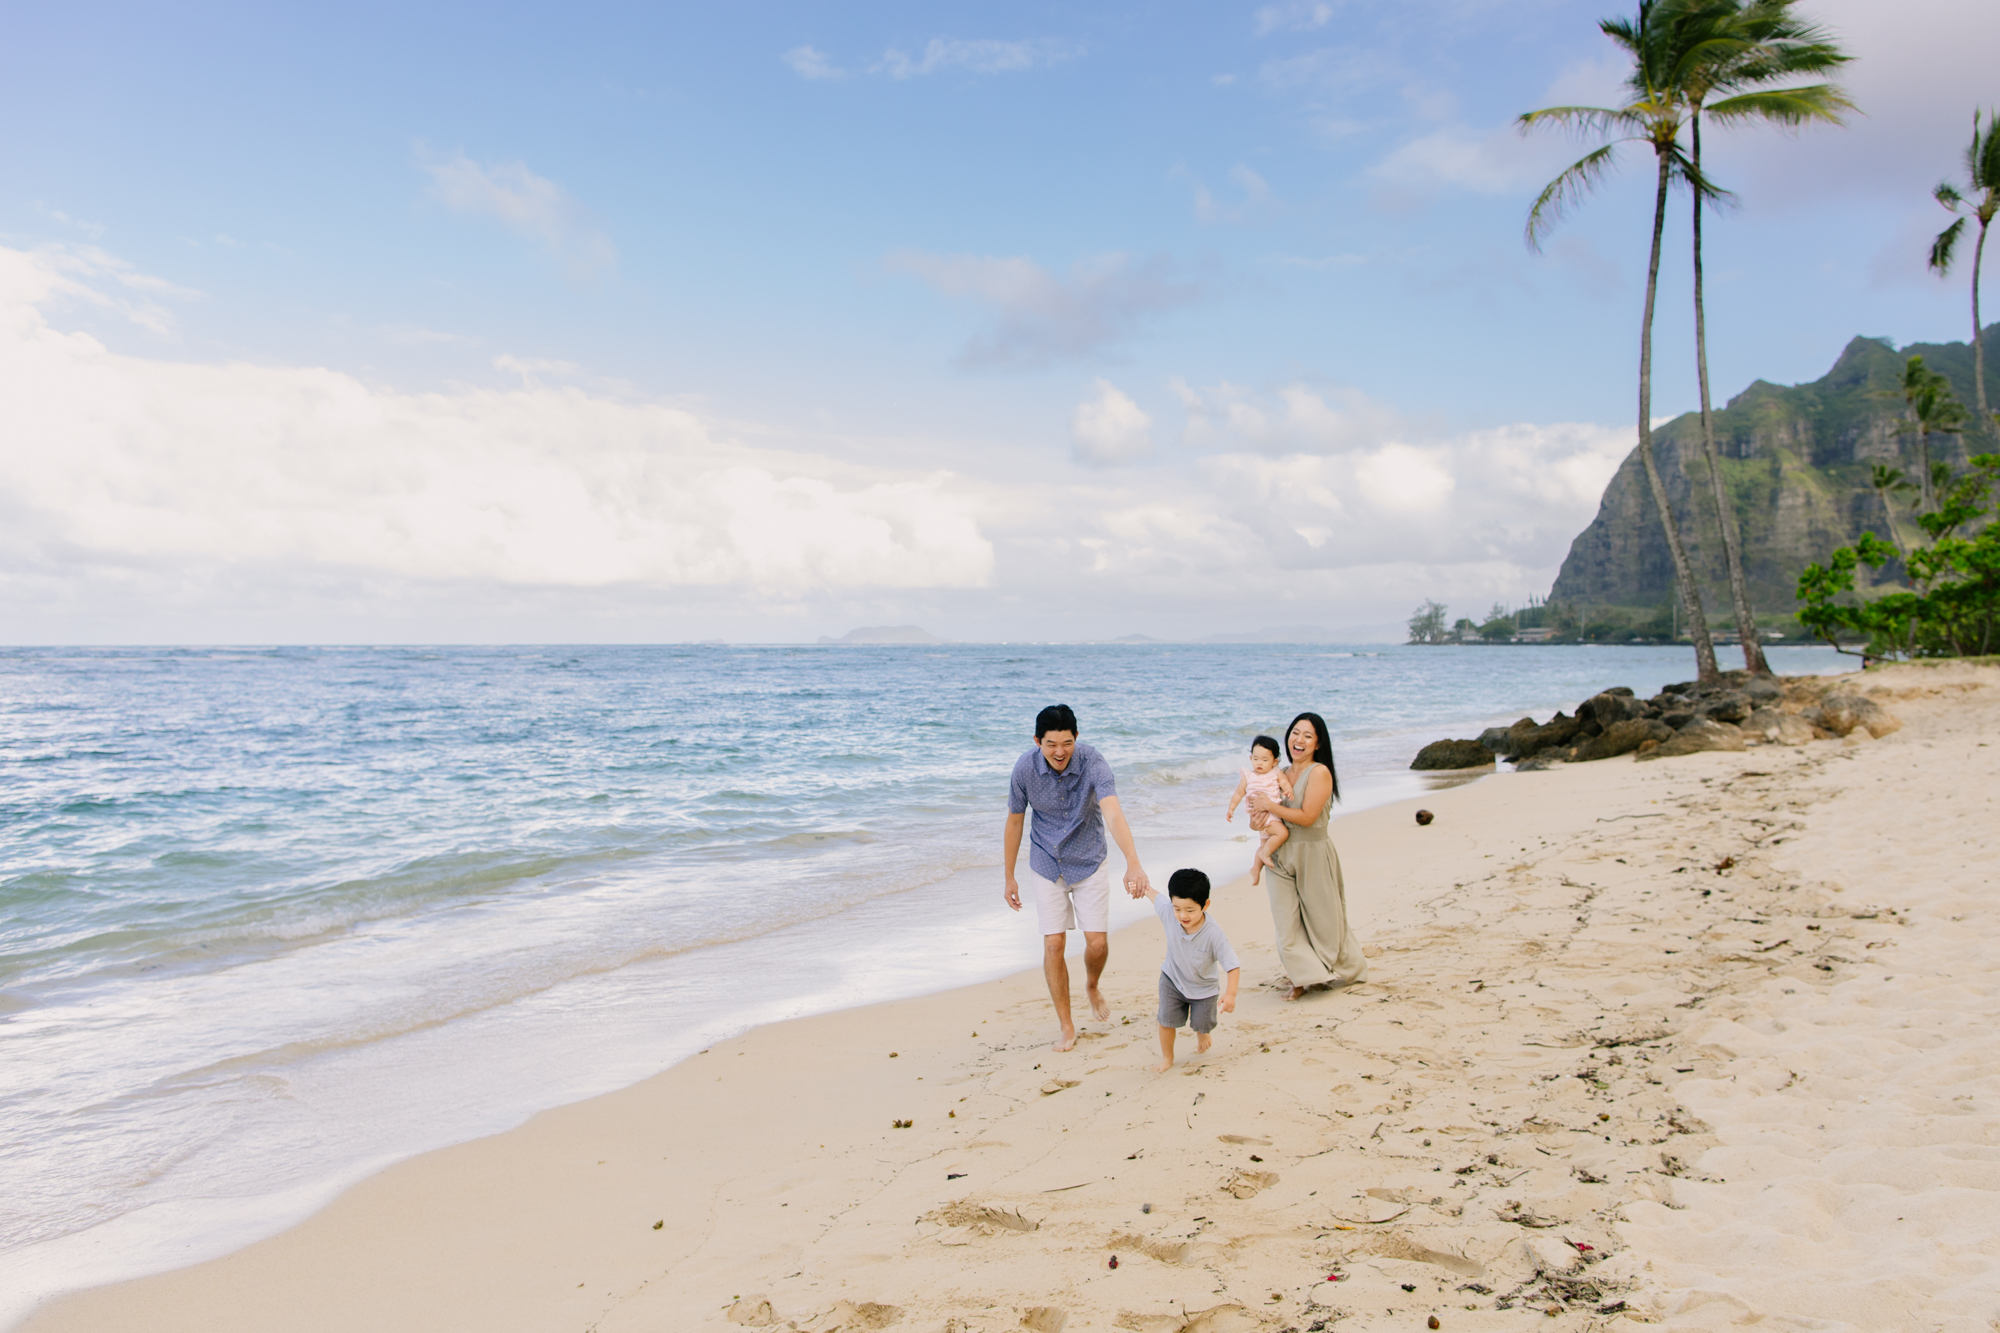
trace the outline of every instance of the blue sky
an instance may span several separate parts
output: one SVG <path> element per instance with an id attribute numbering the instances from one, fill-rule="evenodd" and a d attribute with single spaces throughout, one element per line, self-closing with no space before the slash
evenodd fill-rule
<path id="1" fill-rule="evenodd" d="M 1380 628 L 1426 595 L 1472 610 L 1542 592 L 1630 437 L 1648 175 L 1640 159 L 1534 255 L 1520 241 L 1526 204 L 1578 146 L 1518 139 L 1510 118 L 1537 105 L 1615 98 L 1619 69 L 1593 3 L 1327 3 L 1265 5 L 865 6 L 13 6 L 0 56 L 0 301 L 10 307 L 0 374 L 22 424 L 0 448 L 0 608 L 14 641 L 802 638 L 912 620 L 954 637 L 1187 636 L 1281 625 Z M 1741 206 L 1709 226 L 1713 374 L 1719 391 L 1818 377 L 1854 333 L 1908 340 L 1965 337 L 1965 288 L 1924 273 L 1923 246 L 1946 218 L 1926 196 L 2000 86 L 1978 55 L 2000 46 L 2000 7 L 1930 0 L 1902 7 L 1806 3 L 1858 56 L 1846 81 L 1867 114 L 1844 130 L 1734 136 L 1711 151 Z M 1664 275 L 1658 415 L 1692 407 L 1683 213 Z"/>

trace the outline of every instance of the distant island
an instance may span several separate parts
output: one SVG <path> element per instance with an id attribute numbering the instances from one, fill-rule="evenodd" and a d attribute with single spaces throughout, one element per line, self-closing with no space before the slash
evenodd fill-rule
<path id="1" fill-rule="evenodd" d="M 840 638 L 821 636 L 817 643 L 836 645 L 944 645 L 951 641 L 939 637 L 920 627 L 907 625 L 888 627 L 866 627 L 854 629 Z"/>

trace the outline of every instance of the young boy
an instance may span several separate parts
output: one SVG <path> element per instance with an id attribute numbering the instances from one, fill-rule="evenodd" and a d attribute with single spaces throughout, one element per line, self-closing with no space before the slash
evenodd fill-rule
<path id="1" fill-rule="evenodd" d="M 1159 1039 L 1163 1058 L 1155 1072 L 1165 1072 L 1173 1066 L 1177 1030 L 1185 1023 L 1198 1033 L 1198 1052 L 1209 1051 L 1218 1011 L 1233 1013 L 1240 975 L 1240 964 L 1219 924 L 1207 919 L 1206 908 L 1210 895 L 1210 880 L 1200 869 L 1176 870 L 1169 879 L 1168 895 L 1162 896 L 1148 884 L 1144 890 L 1162 921 L 1168 943 L 1159 983 Z"/>
<path id="2" fill-rule="evenodd" d="M 1280 751 L 1278 742 L 1270 736 L 1258 735 L 1251 744 L 1251 766 L 1239 770 L 1239 783 L 1229 802 L 1225 818 L 1231 823 L 1238 804 L 1252 793 L 1263 795 L 1275 803 L 1282 804 L 1290 799 L 1293 789 L 1290 780 L 1278 767 Z M 1288 840 L 1289 824 L 1268 814 L 1253 814 L 1249 821 L 1252 830 L 1260 834 L 1261 840 L 1253 859 L 1250 882 L 1254 887 L 1260 883 L 1263 867 L 1275 864 L 1272 854 Z"/>

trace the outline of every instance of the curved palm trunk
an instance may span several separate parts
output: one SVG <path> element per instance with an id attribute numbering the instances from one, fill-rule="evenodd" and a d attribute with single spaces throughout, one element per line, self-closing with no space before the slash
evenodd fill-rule
<path id="1" fill-rule="evenodd" d="M 1643 315 L 1639 380 L 1638 437 L 1641 460 L 1663 525 L 1696 651 L 1698 679 L 1706 683 L 1720 678 L 1703 604 L 1652 450 L 1651 397 L 1652 332 L 1666 208 L 1670 179 L 1668 158 L 1663 152 L 1659 155 L 1655 214 Z"/>
<path id="2" fill-rule="evenodd" d="M 1728 571 L 1730 591 L 1746 669 L 1759 676 L 1772 674 L 1763 654 L 1740 557 L 1735 513 L 1727 496 L 1715 439 L 1705 341 L 1705 318 L 1702 258 L 1702 201 L 1699 190 L 1693 190 L 1693 278 L 1695 329 L 1703 447 Z M 1691 117 L 1693 165 L 1699 178 L 1700 158 L 1699 114 Z"/>
<path id="3" fill-rule="evenodd" d="M 1979 298 L 1981 267 L 1988 223 L 1982 218 L 1974 253 L 1971 288 L 1974 366 L 1974 384 L 1979 424 L 1983 430 L 2000 436 L 2000 423 L 1996 423 L 1990 411 L 1985 385 L 1983 345 Z"/>

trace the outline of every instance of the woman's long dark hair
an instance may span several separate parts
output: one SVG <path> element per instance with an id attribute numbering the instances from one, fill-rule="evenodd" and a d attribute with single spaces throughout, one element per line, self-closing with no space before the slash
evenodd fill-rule
<path id="1" fill-rule="evenodd" d="M 1315 712 L 1301 712 L 1284 731 L 1286 754 L 1290 753 L 1289 746 L 1292 730 L 1302 721 L 1310 722 L 1316 732 L 1317 744 L 1312 759 L 1326 767 L 1332 781 L 1332 797 L 1337 801 L 1339 797 L 1337 772 L 1335 768 L 1328 729 L 1323 718 Z"/>

